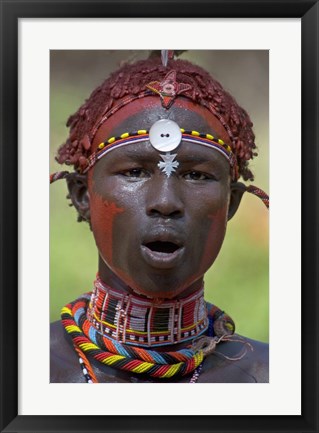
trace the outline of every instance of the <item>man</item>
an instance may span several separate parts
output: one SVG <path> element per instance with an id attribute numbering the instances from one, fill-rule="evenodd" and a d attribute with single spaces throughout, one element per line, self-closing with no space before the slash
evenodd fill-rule
<path id="1" fill-rule="evenodd" d="M 165 52 L 161 61 L 156 58 L 124 66 L 96 89 L 75 115 L 69 118 L 70 135 L 66 143 L 59 149 L 58 162 L 74 166 L 74 173 L 61 172 L 51 176 L 51 181 L 66 177 L 70 197 L 79 214 L 79 219 L 89 222 L 99 253 L 99 268 L 93 291 L 62 309 L 62 321 L 51 325 L 51 382 L 136 382 L 143 381 L 202 382 L 268 382 L 268 345 L 234 335 L 233 320 L 218 308 L 204 302 L 203 276 L 214 262 L 223 243 L 227 222 L 235 213 L 245 191 L 254 192 L 268 205 L 268 197 L 257 188 L 238 182 L 240 175 L 245 180 L 254 179 L 247 162 L 256 155 L 251 122 L 248 115 L 223 88 L 202 69 L 187 62 L 174 60 Z"/>

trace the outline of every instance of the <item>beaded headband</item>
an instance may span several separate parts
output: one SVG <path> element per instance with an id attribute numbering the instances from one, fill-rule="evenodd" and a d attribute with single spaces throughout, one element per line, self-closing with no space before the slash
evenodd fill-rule
<path id="1" fill-rule="evenodd" d="M 98 145 L 97 150 L 88 157 L 81 172 L 83 174 L 87 173 L 101 158 L 114 149 L 140 142 L 145 142 L 149 141 L 154 148 L 162 153 L 160 155 L 162 159 L 157 165 L 168 178 L 180 164 L 175 160 L 176 154 L 169 153 L 178 147 L 182 141 L 203 145 L 213 149 L 217 151 L 227 159 L 230 165 L 232 181 L 238 179 L 238 169 L 236 157 L 232 151 L 231 147 L 222 140 L 210 134 L 200 132 L 193 130 L 186 130 L 180 127 L 174 122 L 168 119 L 161 119 L 153 124 L 150 130 L 142 129 L 131 132 L 126 132 L 118 136 L 113 136 Z M 269 197 L 265 192 L 258 188 L 251 185 L 244 190 L 255 195 L 261 199 L 267 208 L 269 207 Z M 69 172 L 65 171 L 50 174 L 50 184 L 60 179 L 68 178 Z"/>
<path id="2" fill-rule="evenodd" d="M 156 150 L 164 152 L 167 154 L 178 147 L 181 141 L 197 144 L 209 147 L 217 151 L 225 157 L 229 162 L 232 172 L 232 177 L 235 178 L 236 168 L 236 158 L 232 151 L 230 146 L 224 143 L 224 141 L 210 134 L 200 132 L 193 130 L 187 130 L 178 127 L 176 123 L 167 119 L 161 119 L 153 124 L 150 130 L 142 129 L 131 132 L 126 132 L 116 137 L 112 136 L 103 142 L 99 144 L 97 150 L 88 157 L 87 164 L 82 171 L 83 174 L 88 172 L 98 161 L 113 149 L 132 144 L 149 141 Z"/>

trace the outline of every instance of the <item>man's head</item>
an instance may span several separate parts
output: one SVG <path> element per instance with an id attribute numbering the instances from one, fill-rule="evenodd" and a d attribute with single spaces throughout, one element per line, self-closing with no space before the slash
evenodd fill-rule
<path id="1" fill-rule="evenodd" d="M 169 108 L 163 110 L 169 112 L 170 106 L 174 106 L 179 100 L 193 101 L 197 105 L 203 107 L 217 119 L 221 129 L 227 136 L 237 160 L 238 174 L 245 180 L 253 180 L 253 175 L 248 166 L 248 161 L 256 156 L 254 138 L 251 121 L 245 110 L 239 106 L 232 96 L 222 88 L 220 84 L 201 68 L 186 61 L 180 60 L 170 60 L 167 67 L 163 66 L 159 59 L 150 59 L 125 65 L 114 73 L 97 88 L 75 114 L 69 117 L 67 124 L 70 128 L 70 134 L 65 144 L 60 147 L 57 158 L 57 162 L 73 165 L 76 170 L 80 170 L 85 164 L 86 159 L 92 152 L 92 145 L 94 137 L 102 124 L 107 120 L 111 120 L 115 113 L 120 111 L 134 100 L 149 100 L 150 95 L 154 95 L 158 92 L 164 93 L 169 90 L 170 80 L 177 85 L 172 91 L 175 95 L 171 97 L 162 97 L 162 105 Z M 169 75 L 171 71 L 175 72 L 173 77 Z M 158 101 L 160 106 L 160 97 Z"/>
<path id="2" fill-rule="evenodd" d="M 89 99 L 69 121 L 71 131 L 69 139 L 59 152 L 58 161 L 73 164 L 78 172 L 68 178 L 68 184 L 71 198 L 81 218 L 90 221 L 100 255 L 100 276 L 116 283 L 120 281 L 137 292 L 150 297 L 169 298 L 187 294 L 197 289 L 202 283 L 203 275 L 215 260 L 223 242 L 227 222 L 237 210 L 243 191 L 242 184 L 235 182 L 240 174 L 245 179 L 253 179 L 246 162 L 253 156 L 254 138 L 249 117 L 224 90 L 203 71 L 187 62 L 178 61 L 169 63 L 168 68 L 163 67 L 158 61 L 146 61 L 126 66 L 116 73 L 99 88 L 95 90 Z M 140 130 L 149 130 L 159 119 L 168 119 L 184 129 L 212 135 L 231 147 L 237 163 L 235 178 L 232 174 L 229 162 L 220 152 L 206 146 L 183 141 L 174 151 L 178 164 L 169 177 L 158 166 L 163 154 L 153 147 L 150 140 L 116 147 L 97 162 L 84 175 L 88 157 L 98 151 L 99 145 L 109 138 Z M 173 83 L 164 83 L 171 70 L 176 71 Z M 156 92 L 149 92 L 150 87 L 161 92 L 160 98 Z"/>

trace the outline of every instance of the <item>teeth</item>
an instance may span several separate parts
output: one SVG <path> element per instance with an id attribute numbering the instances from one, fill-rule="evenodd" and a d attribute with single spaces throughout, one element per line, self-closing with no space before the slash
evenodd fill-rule
<path id="1" fill-rule="evenodd" d="M 173 253 L 179 248 L 178 245 L 175 244 L 171 242 L 158 241 L 154 241 L 146 244 L 147 248 L 148 248 L 153 251 L 157 252 L 168 253 Z"/>

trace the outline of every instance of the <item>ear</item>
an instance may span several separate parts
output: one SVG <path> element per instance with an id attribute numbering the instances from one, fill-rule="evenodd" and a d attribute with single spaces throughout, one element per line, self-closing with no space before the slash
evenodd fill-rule
<path id="1" fill-rule="evenodd" d="M 77 210 L 80 218 L 80 220 L 84 220 L 90 223 L 90 203 L 88 190 L 87 183 L 87 175 L 76 173 L 70 173 L 67 178 L 67 184 L 69 192 L 69 196 L 74 206 Z"/>
<path id="2" fill-rule="evenodd" d="M 246 186 L 242 183 L 238 182 L 232 182 L 230 186 L 230 191 L 231 189 L 230 196 L 230 200 L 228 212 L 228 221 L 234 216 L 238 208 L 241 201 L 243 195 L 246 190 Z"/>

